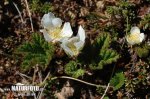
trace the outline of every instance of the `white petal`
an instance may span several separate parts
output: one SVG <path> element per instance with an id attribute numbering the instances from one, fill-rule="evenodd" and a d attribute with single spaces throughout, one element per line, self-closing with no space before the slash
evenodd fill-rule
<path id="1" fill-rule="evenodd" d="M 71 30 L 71 26 L 69 22 L 68 22 L 64 23 L 64 24 L 63 28 L 61 32 L 62 37 L 71 37 L 73 33 L 72 28 Z"/>
<path id="2" fill-rule="evenodd" d="M 66 46 L 68 43 L 68 39 L 63 39 L 63 41 L 61 45 L 61 46 L 67 55 L 73 56 L 75 54 Z"/>
<path id="3" fill-rule="evenodd" d="M 77 36 L 81 39 L 80 40 L 84 42 L 85 40 L 85 31 L 80 24 Z"/>
<path id="4" fill-rule="evenodd" d="M 48 29 L 49 28 L 53 27 L 52 20 L 54 18 L 55 18 L 54 14 L 50 12 L 51 13 L 45 14 L 44 15 L 41 20 L 41 23 L 43 27 Z"/>
<path id="5" fill-rule="evenodd" d="M 59 18 L 56 18 L 52 19 L 53 26 L 56 27 L 61 27 L 62 23 L 62 20 Z"/>
<path id="6" fill-rule="evenodd" d="M 130 37 L 128 36 L 127 36 L 126 39 L 128 43 L 128 44 L 133 45 L 136 43 L 132 40 L 128 38 Z"/>
<path id="7" fill-rule="evenodd" d="M 132 27 L 130 31 L 131 34 L 138 33 L 140 33 L 140 29 L 139 28 L 135 26 L 136 27 Z"/>
<path id="8" fill-rule="evenodd" d="M 51 12 L 48 13 L 48 14 L 50 18 L 55 18 L 54 14 Z"/>
<path id="9" fill-rule="evenodd" d="M 73 44 L 76 46 L 77 50 L 81 50 L 83 48 L 84 44 L 84 42 L 82 41 L 80 41 Z"/>
<path id="10" fill-rule="evenodd" d="M 63 38 L 62 40 L 62 44 L 66 44 L 69 40 L 69 38 Z"/>
<path id="11" fill-rule="evenodd" d="M 70 38 L 69 41 L 69 42 L 76 43 L 74 42 L 79 42 L 81 40 L 79 38 L 75 36 L 75 37 Z"/>
<path id="12" fill-rule="evenodd" d="M 62 46 L 62 47 L 67 55 L 70 55 L 71 57 L 75 55 L 74 54 L 67 46 Z"/>
<path id="13" fill-rule="evenodd" d="M 140 33 L 140 42 L 142 42 L 143 41 L 145 37 L 144 33 Z"/>
<path id="14" fill-rule="evenodd" d="M 62 38 L 61 37 L 59 41 L 62 42 L 65 40 L 63 39 L 69 39 L 66 37 Z"/>
<path id="15" fill-rule="evenodd" d="M 52 40 L 52 39 L 45 29 L 43 29 L 39 31 L 42 32 L 46 41 L 51 42 Z"/>

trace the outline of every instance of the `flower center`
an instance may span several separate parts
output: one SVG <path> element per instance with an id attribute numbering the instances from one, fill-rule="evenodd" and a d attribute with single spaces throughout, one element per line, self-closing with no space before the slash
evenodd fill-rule
<path id="1" fill-rule="evenodd" d="M 54 28 L 54 29 L 48 32 L 54 40 L 55 39 L 61 38 L 61 33 L 60 35 L 61 29 L 62 28 Z"/>
<path id="2" fill-rule="evenodd" d="M 78 53 L 78 51 L 76 47 L 73 43 L 74 42 L 69 42 L 67 45 L 67 46 L 74 54 L 75 55 L 79 54 Z"/>
<path id="3" fill-rule="evenodd" d="M 139 36 L 141 35 L 138 33 L 134 33 L 136 34 L 130 34 L 129 36 L 129 40 L 139 43 L 137 42 L 140 42 Z"/>

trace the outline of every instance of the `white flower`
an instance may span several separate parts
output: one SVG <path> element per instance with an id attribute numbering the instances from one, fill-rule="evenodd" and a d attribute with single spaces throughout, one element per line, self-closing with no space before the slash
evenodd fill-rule
<path id="1" fill-rule="evenodd" d="M 131 34 L 127 35 L 126 38 L 127 42 L 131 45 L 137 44 L 141 43 L 144 39 L 145 38 L 144 33 L 140 33 L 140 29 L 139 28 L 135 26 L 136 27 L 132 27 L 130 31 Z"/>
<path id="2" fill-rule="evenodd" d="M 83 26 L 80 26 L 78 32 L 77 36 L 70 38 L 66 38 L 62 40 L 62 42 L 61 46 L 64 50 L 66 54 L 70 55 L 72 57 L 73 56 L 77 56 L 78 55 L 80 50 L 83 48 L 85 41 L 85 32 L 83 28 L 81 27 Z"/>
<path id="3" fill-rule="evenodd" d="M 46 41 L 50 42 L 53 41 L 51 42 L 61 41 L 62 39 L 67 37 L 71 37 L 73 33 L 69 22 L 65 22 L 63 28 L 61 27 L 62 25 L 62 20 L 60 18 L 56 18 L 53 13 L 49 12 L 49 13 L 44 15 L 41 21 L 41 23 L 44 28 L 45 29 L 40 30 L 43 34 Z"/>

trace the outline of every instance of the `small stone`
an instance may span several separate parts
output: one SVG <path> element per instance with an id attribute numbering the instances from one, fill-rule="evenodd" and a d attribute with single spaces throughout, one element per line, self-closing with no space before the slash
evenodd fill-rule
<path id="1" fill-rule="evenodd" d="M 11 66 L 7 63 L 4 65 L 7 67 Z"/>

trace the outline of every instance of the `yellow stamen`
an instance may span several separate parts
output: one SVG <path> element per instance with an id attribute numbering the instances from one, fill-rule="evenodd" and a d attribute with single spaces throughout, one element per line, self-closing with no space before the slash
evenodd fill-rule
<path id="1" fill-rule="evenodd" d="M 55 29 L 51 30 L 48 32 L 52 38 L 57 39 L 61 38 L 61 33 L 60 35 L 61 31 L 61 28 L 53 28 Z"/>
<path id="2" fill-rule="evenodd" d="M 138 33 L 133 33 L 135 34 L 131 34 L 127 36 L 128 40 L 131 41 L 138 43 L 140 43 L 140 39 L 139 38 L 140 34 Z"/>
<path id="3" fill-rule="evenodd" d="M 67 45 L 67 47 L 75 54 L 73 55 L 78 55 L 78 51 L 76 47 L 73 43 L 74 42 L 69 42 Z"/>

